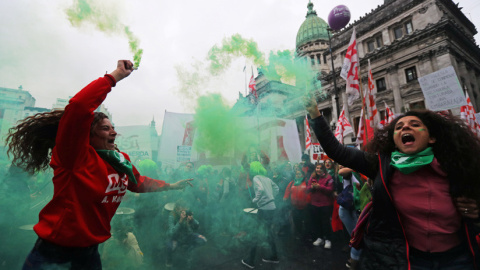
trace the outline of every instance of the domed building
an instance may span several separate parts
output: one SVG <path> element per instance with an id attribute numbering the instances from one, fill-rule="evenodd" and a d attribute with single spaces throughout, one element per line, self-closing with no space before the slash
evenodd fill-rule
<path id="1" fill-rule="evenodd" d="M 370 59 L 373 76 L 377 90 L 376 103 L 381 119 L 385 116 L 385 104 L 398 114 L 414 109 L 426 108 L 425 98 L 418 82 L 418 78 L 450 66 L 454 68 L 464 92 L 468 93 L 477 112 L 480 108 L 480 47 L 475 43 L 474 36 L 477 32 L 474 24 L 465 16 L 460 7 L 451 0 L 385 0 L 383 4 L 378 6 L 343 29 L 332 34 L 328 32 L 328 24 L 318 16 L 310 0 L 307 6 L 307 14 L 297 33 L 295 53 L 297 58 L 309 65 L 312 72 L 312 82 L 322 82 L 313 85 L 313 90 L 317 99 L 319 109 L 331 124 L 333 129 L 339 113 L 337 108 L 345 107 L 346 116 L 357 131 L 361 108 L 361 99 L 355 101 L 351 107 L 347 105 L 345 91 L 346 87 L 345 80 L 340 77 L 340 72 L 354 26 L 356 30 L 356 38 L 358 55 L 360 59 L 360 74 L 363 89 L 367 89 L 368 62 Z M 273 107 L 274 116 L 289 119 L 296 119 L 301 143 L 304 143 L 304 124 L 305 112 L 298 94 L 306 85 L 297 82 L 296 87 L 279 82 L 267 80 L 260 71 L 257 80 L 258 103 L 261 108 Z M 355 134 L 346 137 L 344 143 L 350 144 L 355 142 Z M 451 110 L 454 115 L 459 115 L 460 107 Z M 329 33 L 331 40 L 333 59 L 330 55 Z M 249 114 L 247 109 L 245 115 L 251 114 L 255 110 L 251 108 Z M 243 103 L 241 98 L 238 103 Z"/>
<path id="2" fill-rule="evenodd" d="M 296 38 L 296 56 L 306 58 L 307 62 L 309 60 L 313 70 L 323 72 L 327 72 L 330 70 L 329 66 L 326 62 L 326 54 L 328 53 L 329 43 L 328 25 L 322 18 L 318 17 L 316 12 L 313 8 L 313 3 L 310 1 L 307 6 L 308 10 L 305 21 L 303 22 L 298 31 Z"/>

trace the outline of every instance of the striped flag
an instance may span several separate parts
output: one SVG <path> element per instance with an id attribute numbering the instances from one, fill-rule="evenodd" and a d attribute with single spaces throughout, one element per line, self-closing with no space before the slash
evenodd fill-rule
<path id="1" fill-rule="evenodd" d="M 306 135 L 305 144 L 306 150 L 310 149 L 310 148 L 312 145 L 311 139 L 311 135 L 310 128 L 307 116 L 305 116 L 305 121 Z"/>
<path id="2" fill-rule="evenodd" d="M 348 134 L 353 133 L 353 129 L 352 129 L 351 125 L 348 120 L 345 116 L 345 112 L 344 107 L 337 122 L 336 127 L 335 136 L 339 142 L 343 144 L 343 137 Z"/>
<path id="3" fill-rule="evenodd" d="M 369 140 L 372 140 L 374 136 L 374 131 L 372 122 L 368 119 L 364 120 L 363 108 L 362 108 L 359 122 L 359 126 L 358 128 L 356 142 L 357 146 L 360 146 L 360 144 L 367 144 Z M 366 125 L 363 125 L 365 121 Z M 367 134 L 365 130 L 365 128 L 367 130 Z"/>
<path id="4" fill-rule="evenodd" d="M 391 110 L 388 106 L 386 102 L 384 102 L 385 104 L 385 126 L 392 122 L 395 118 L 395 114 L 394 114 L 393 110 Z"/>
<path id="5" fill-rule="evenodd" d="M 363 109 L 362 107 L 361 112 L 359 123 L 357 134 L 356 141 L 357 146 L 358 146 L 363 143 L 364 131 L 363 124 L 364 120 L 364 116 Z"/>
<path id="6" fill-rule="evenodd" d="M 478 136 L 480 136 L 480 126 L 476 120 L 475 111 L 471 102 L 471 100 L 467 92 L 466 91 L 466 95 L 467 105 L 461 107 L 461 109 L 460 118 L 464 120 L 473 132 Z"/>
<path id="7" fill-rule="evenodd" d="M 354 27 L 348 48 L 345 57 L 344 61 L 340 75 L 342 78 L 346 80 L 346 93 L 348 97 L 348 105 L 352 105 L 354 100 L 358 99 L 360 96 L 359 75 L 358 72 L 359 63 L 359 59 L 357 51 L 356 38 L 356 31 Z"/>

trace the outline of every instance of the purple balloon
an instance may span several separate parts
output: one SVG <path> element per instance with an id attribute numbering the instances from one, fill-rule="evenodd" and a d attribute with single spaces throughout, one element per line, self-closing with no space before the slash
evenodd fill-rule
<path id="1" fill-rule="evenodd" d="M 339 30 L 347 25 L 350 20 L 350 11 L 347 6 L 343 5 L 339 5 L 335 7 L 334 7 L 330 13 L 329 12 L 328 20 L 329 26 L 334 30 Z"/>

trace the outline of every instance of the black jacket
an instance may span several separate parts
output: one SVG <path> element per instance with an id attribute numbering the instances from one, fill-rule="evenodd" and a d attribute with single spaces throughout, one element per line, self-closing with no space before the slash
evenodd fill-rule
<path id="1" fill-rule="evenodd" d="M 313 120 L 312 127 L 316 136 L 327 155 L 339 163 L 356 171 L 361 173 L 374 180 L 372 195 L 372 210 L 366 228 L 364 239 L 364 248 L 360 265 L 362 269 L 408 269 L 408 260 L 407 241 L 403 231 L 400 217 L 393 204 L 388 188 L 390 179 L 395 169 L 390 165 L 391 155 L 377 155 L 361 151 L 355 148 L 346 147 L 339 143 L 331 131 L 329 126 L 322 116 Z M 480 254 L 479 247 L 475 240 L 475 235 L 480 234 L 480 228 L 474 225 L 471 220 L 464 220 L 463 229 L 461 234 L 465 236 L 465 243 L 475 259 L 477 267 L 480 266 Z M 455 184 L 454 180 L 449 183 Z"/>

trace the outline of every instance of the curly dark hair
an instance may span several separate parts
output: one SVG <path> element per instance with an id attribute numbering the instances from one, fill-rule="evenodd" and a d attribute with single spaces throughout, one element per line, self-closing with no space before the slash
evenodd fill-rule
<path id="1" fill-rule="evenodd" d="M 480 198 L 480 181 L 477 169 L 480 168 L 480 139 L 474 134 L 463 120 L 452 115 L 444 116 L 428 110 L 412 110 L 398 117 L 391 123 L 384 128 L 377 130 L 372 141 L 367 146 L 367 151 L 374 153 L 389 154 L 396 150 L 393 139 L 393 135 L 396 123 L 403 117 L 408 116 L 416 116 L 423 122 L 428 129 L 431 138 L 435 138 L 436 142 L 431 145 L 434 155 L 452 182 L 454 178 L 455 183 L 451 183 L 455 188 L 452 192 L 456 195 L 465 195 L 471 198 Z"/>
<path id="2" fill-rule="evenodd" d="M 60 120 L 64 114 L 64 110 L 56 110 L 50 112 L 38 113 L 32 116 L 27 117 L 14 127 L 10 128 L 6 139 L 6 143 L 8 147 L 7 153 L 8 157 L 12 156 L 12 164 L 23 169 L 29 173 L 34 174 L 40 171 L 47 169 L 51 158 L 51 151 L 55 145 L 56 136 Z M 91 125 L 92 129 L 99 121 L 109 117 L 102 112 L 95 112 L 93 121 Z"/>

